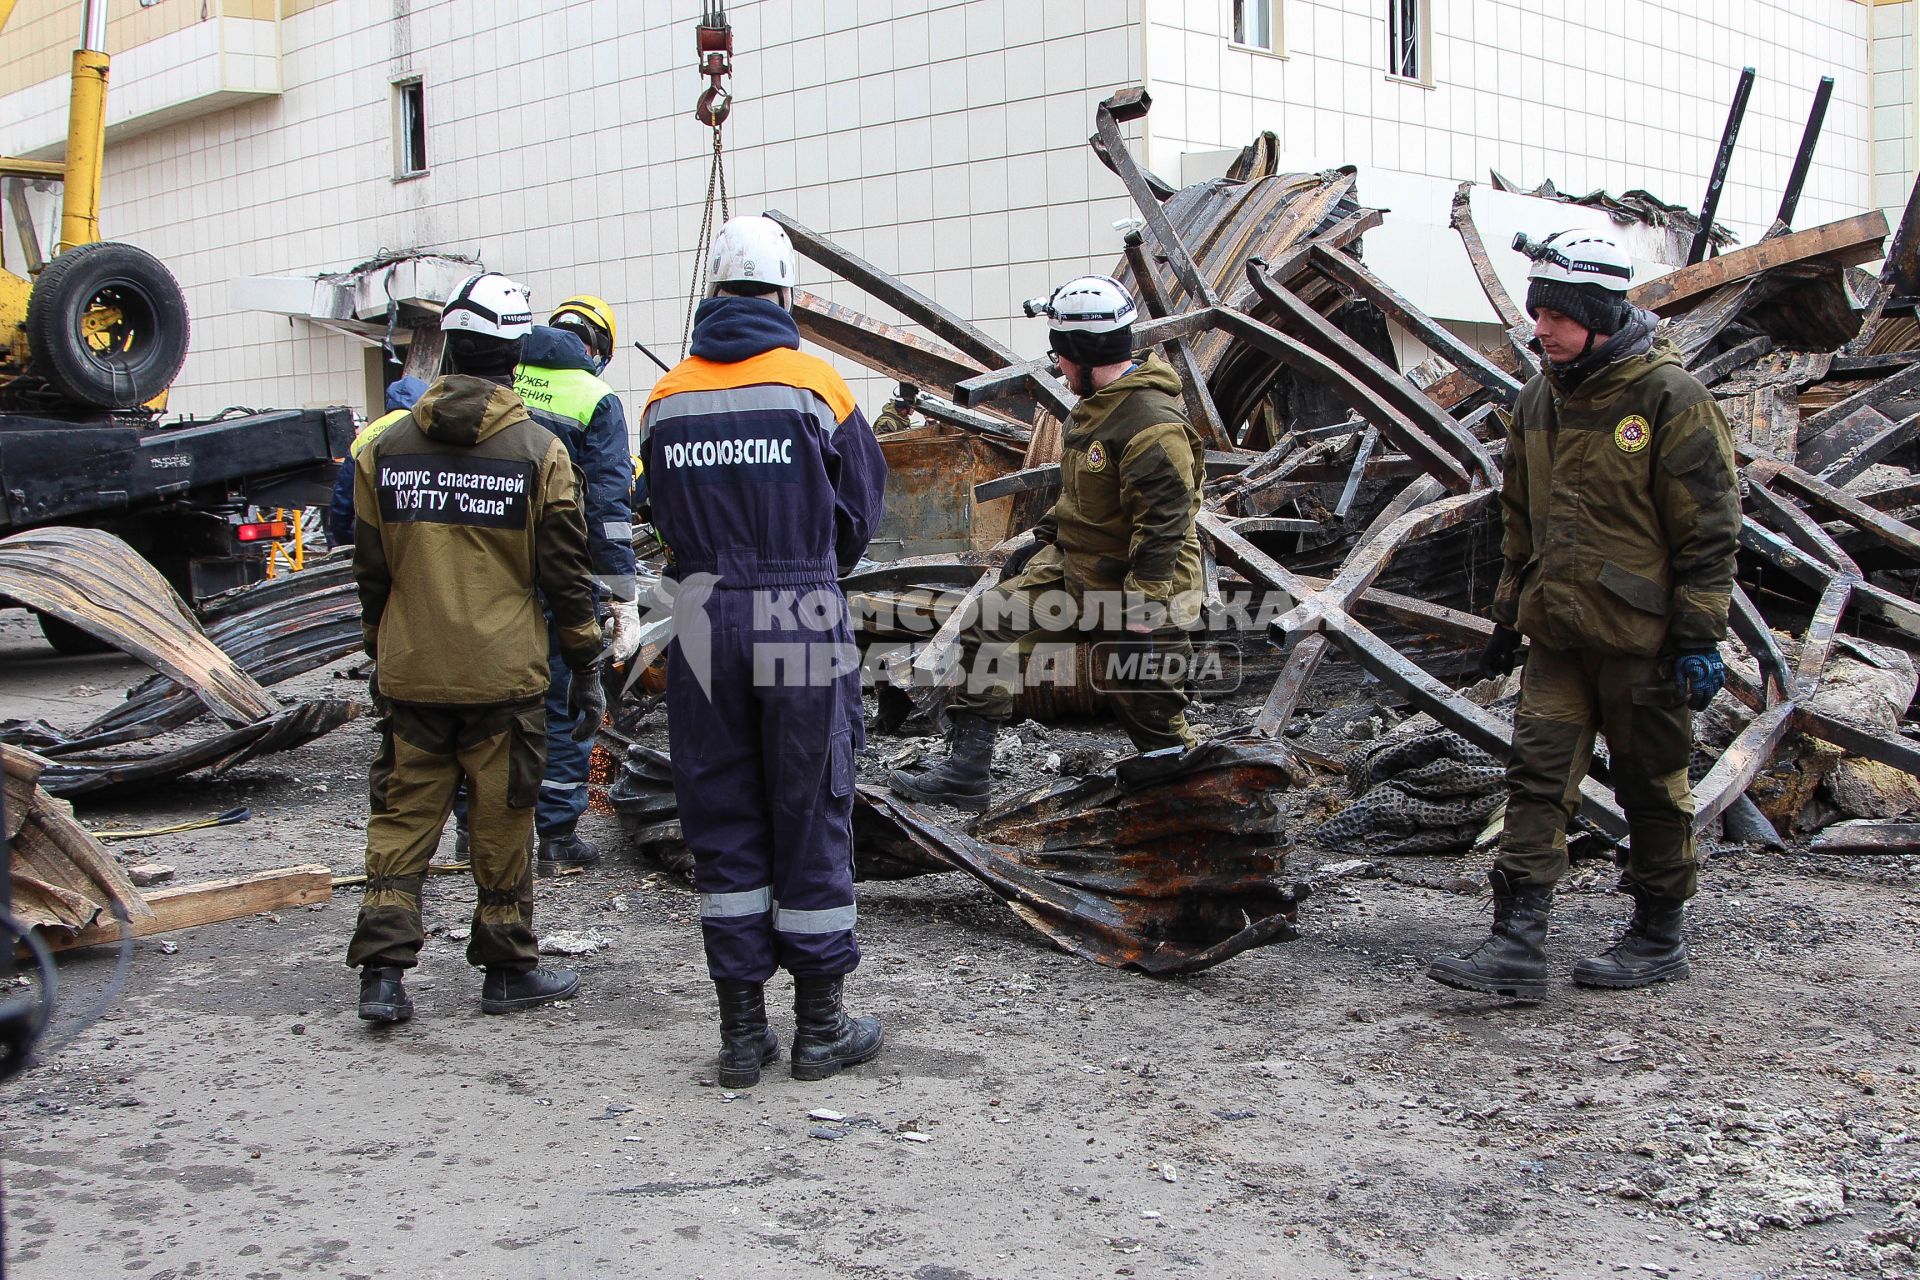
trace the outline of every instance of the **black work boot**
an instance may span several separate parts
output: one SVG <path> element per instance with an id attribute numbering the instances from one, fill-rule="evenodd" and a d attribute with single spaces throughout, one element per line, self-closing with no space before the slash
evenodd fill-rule
<path id="1" fill-rule="evenodd" d="M 919 802 L 944 804 L 972 812 L 984 811 L 990 803 L 991 783 L 989 770 L 999 721 L 961 711 L 950 713 L 949 754 L 941 765 L 921 772 L 893 771 L 888 785 L 894 794 Z"/>
<path id="2" fill-rule="evenodd" d="M 842 1006 L 843 977 L 794 975 L 796 1025 L 791 1058 L 791 1069 L 794 1080 L 811 1081 L 826 1079 L 845 1067 L 869 1061 L 879 1052 L 884 1036 L 878 1018 L 849 1016 Z"/>
<path id="3" fill-rule="evenodd" d="M 1686 979 L 1691 975 L 1688 947 L 1682 936 L 1685 912 L 1684 900 L 1656 896 L 1629 889 L 1635 899 L 1636 907 L 1623 935 L 1601 955 L 1578 960 L 1571 971 L 1574 982 L 1588 987 L 1634 988 L 1660 981 Z"/>
<path id="4" fill-rule="evenodd" d="M 359 1019 L 379 1023 L 396 1023 L 410 1020 L 414 1012 L 414 1005 L 403 984 L 402 968 L 366 966 L 361 971 L 361 987 L 358 1009 Z"/>
<path id="5" fill-rule="evenodd" d="M 1427 968 L 1427 977 L 1457 989 L 1500 995 L 1524 1002 L 1537 1002 L 1545 996 L 1547 977 L 1544 948 L 1553 893 L 1552 888 L 1526 888 L 1513 886 L 1506 872 L 1496 867 L 1489 874 L 1495 910 L 1491 933 L 1485 941 L 1463 953 L 1436 958 Z"/>
<path id="6" fill-rule="evenodd" d="M 759 1082 L 762 1068 L 775 1060 L 780 1052 L 779 1037 L 768 1024 L 761 983 L 716 980 L 721 1022 L 721 1048 L 716 1067 L 717 1082 L 722 1088 L 739 1089 L 751 1087 Z"/>
<path id="7" fill-rule="evenodd" d="M 536 968 L 525 972 L 513 973 L 498 969 L 486 969 L 482 990 L 481 1007 L 483 1014 L 501 1014 L 534 1007 L 555 1001 L 569 999 L 577 994 L 579 983 L 574 971 L 563 968 L 550 969 Z"/>
<path id="8" fill-rule="evenodd" d="M 470 826 L 465 813 L 455 813 L 455 837 L 454 852 L 456 856 L 465 857 L 470 856 L 471 850 L 471 841 Z"/>
<path id="9" fill-rule="evenodd" d="M 577 830 L 569 829 L 563 832 L 539 838 L 537 854 L 538 868 L 542 874 L 552 874 L 565 870 L 585 868 L 598 862 L 602 856 L 597 846 L 577 834 Z"/>

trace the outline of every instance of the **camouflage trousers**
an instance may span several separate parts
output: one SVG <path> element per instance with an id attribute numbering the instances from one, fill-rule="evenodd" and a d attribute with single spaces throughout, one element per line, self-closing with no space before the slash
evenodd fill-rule
<path id="1" fill-rule="evenodd" d="M 537 966 L 537 944 L 532 928 L 532 877 L 529 853 L 535 804 L 544 767 L 546 729 L 543 703 L 537 699 L 523 704 L 471 707 L 434 706 L 394 702 L 385 704 L 380 748 L 371 770 L 366 859 L 368 881 L 347 958 L 349 966 L 413 967 L 424 940 L 420 900 L 428 864 L 438 844 L 462 777 L 466 780 L 470 854 L 477 895 L 467 949 L 468 962 L 483 968 L 523 973 Z"/>
<path id="2" fill-rule="evenodd" d="M 1580 788 L 1590 765 L 1596 731 L 1606 736 L 1614 791 L 1627 819 L 1631 845 L 1625 864 L 1624 884 L 1656 896 L 1685 900 L 1697 891 L 1697 864 L 1692 829 L 1694 807 L 1687 772 L 1692 743 L 1692 716 L 1664 661 L 1549 649 L 1535 642 L 1529 647 L 1507 777 L 1508 806 L 1496 863 L 1522 887 L 1554 885 L 1567 871 L 1567 828 L 1579 806 Z"/>
<path id="3" fill-rule="evenodd" d="M 1186 674 L 1192 667 L 1192 642 L 1187 632 L 1172 626 L 1145 633 L 1129 633 L 1087 625 L 1053 631 L 1039 624 L 1048 604 L 1071 595 L 1059 557 L 1043 552 L 1021 573 L 988 589 L 972 607 L 959 639 L 960 663 L 949 707 L 999 721 L 1010 719 L 1024 671 L 1030 673 L 1036 650 L 1046 644 L 1094 641 L 1093 662 L 1107 671 L 1098 681 L 1115 715 L 1138 751 L 1194 746 L 1197 740 L 1186 719 Z"/>

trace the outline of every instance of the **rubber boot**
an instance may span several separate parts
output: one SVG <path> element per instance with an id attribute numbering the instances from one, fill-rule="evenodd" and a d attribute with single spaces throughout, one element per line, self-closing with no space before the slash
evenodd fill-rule
<path id="1" fill-rule="evenodd" d="M 1623 935 L 1601 955 L 1576 961 L 1571 974 L 1575 983 L 1585 986 L 1611 988 L 1635 988 L 1661 981 L 1690 978 L 1691 972 L 1688 948 L 1683 936 L 1685 901 L 1631 891 L 1635 896 L 1636 907 Z"/>
<path id="2" fill-rule="evenodd" d="M 410 1020 L 414 1012 L 414 1005 L 403 984 L 403 969 L 396 967 L 368 967 L 361 969 L 361 986 L 358 1009 L 359 1019 L 377 1023 L 396 1023 Z"/>
<path id="3" fill-rule="evenodd" d="M 990 765 L 999 721 L 956 710 L 950 714 L 949 753 L 944 763 L 921 772 L 893 771 L 888 785 L 894 794 L 919 802 L 943 804 L 975 813 L 987 809 L 991 795 Z"/>
<path id="4" fill-rule="evenodd" d="M 561 871 L 586 868 L 601 860 L 602 855 L 597 846 L 577 834 L 577 830 L 569 829 L 562 833 L 539 837 L 537 857 L 538 869 L 541 873 L 550 875 Z"/>
<path id="5" fill-rule="evenodd" d="M 762 984 L 736 981 L 716 981 L 721 1023 L 721 1048 L 716 1067 L 717 1082 L 722 1088 L 743 1089 L 756 1085 L 760 1080 L 762 1068 L 776 1060 L 780 1051 L 779 1037 L 768 1023 L 764 1002 Z"/>
<path id="6" fill-rule="evenodd" d="M 843 977 L 794 975 L 796 1026 L 791 1055 L 792 1077 L 799 1081 L 815 1081 L 828 1078 L 844 1067 L 866 1062 L 876 1056 L 883 1043 L 883 1033 L 878 1018 L 849 1016 L 842 1005 Z"/>
<path id="7" fill-rule="evenodd" d="M 471 840 L 470 829 L 465 812 L 455 813 L 455 824 L 456 828 L 454 850 L 456 856 L 464 858 L 470 856 L 471 850 Z"/>
<path id="8" fill-rule="evenodd" d="M 482 990 L 481 1007 L 483 1014 L 501 1014 L 534 1007 L 555 1001 L 569 999 L 577 994 L 579 985 L 576 972 L 563 968 L 536 968 L 522 973 L 512 973 L 497 969 L 486 969 Z"/>
<path id="9" fill-rule="evenodd" d="M 1494 897 L 1494 920 L 1489 938 L 1464 953 L 1436 958 L 1427 969 L 1427 977 L 1454 988 L 1504 996 L 1524 1002 L 1537 1002 L 1545 996 L 1548 976 L 1544 950 L 1553 893 L 1551 888 L 1516 888 L 1504 871 L 1496 867 L 1488 874 Z"/>

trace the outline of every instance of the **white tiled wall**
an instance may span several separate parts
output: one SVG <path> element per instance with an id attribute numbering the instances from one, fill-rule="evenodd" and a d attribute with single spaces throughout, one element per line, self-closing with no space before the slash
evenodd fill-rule
<path id="1" fill-rule="evenodd" d="M 1885 209 L 1890 225 L 1897 225 L 1907 201 L 1920 155 L 1916 150 L 1915 54 L 1917 33 L 1914 1 L 1876 5 L 1872 12 L 1872 201 Z"/>
<path id="2" fill-rule="evenodd" d="M 1483 178 L 1489 166 L 1530 184 L 1551 176 L 1564 189 L 1646 187 L 1674 201 L 1697 203 L 1739 65 L 1762 71 L 1721 215 L 1749 238 L 1771 217 L 1816 77 L 1832 71 L 1839 85 L 1799 220 L 1806 225 L 1868 206 L 1868 9 L 1850 0 L 1599 0 L 1567 19 L 1558 0 L 1433 0 L 1432 89 L 1384 78 L 1384 0 L 1282 0 L 1286 58 L 1229 50 L 1223 0 L 734 0 L 737 102 L 728 130 L 735 211 L 778 207 L 928 292 L 1024 352 L 1045 345 L 1017 304 L 1075 272 L 1111 264 L 1119 246 L 1110 221 L 1132 212 L 1120 185 L 1086 148 L 1094 104 L 1113 89 L 1147 79 L 1155 96 L 1148 147 L 1153 168 L 1177 178 L 1180 152 L 1241 146 L 1263 127 L 1279 132 L 1290 166 L 1351 163 L 1378 168 L 1436 179 Z M 195 318 L 194 350 L 173 400 L 179 410 L 363 401 L 363 347 L 297 322 L 232 309 L 233 278 L 340 270 L 390 248 L 465 252 L 531 283 L 539 303 L 590 290 L 614 302 L 625 334 L 678 353 L 711 142 L 690 114 L 698 89 L 692 34 L 701 0 L 581 0 L 541 7 L 502 0 L 330 0 L 280 23 L 282 95 L 112 145 L 106 172 L 104 230 L 159 253 L 185 282 Z M 393 182 L 391 80 L 417 72 L 427 83 L 430 173 Z M 626 349 L 609 373 L 636 411 L 654 366 Z M 889 320 L 885 307 L 808 269 L 802 283 Z M 887 388 L 868 379 L 855 387 L 873 409 Z"/>
<path id="3" fill-rule="evenodd" d="M 1180 152 L 1241 145 L 1258 129 L 1276 132 L 1289 167 L 1359 164 L 1363 200 L 1369 167 L 1437 178 L 1486 180 L 1490 168 L 1530 187 L 1549 177 L 1564 192 L 1644 188 L 1673 203 L 1699 207 L 1741 66 L 1759 71 L 1717 217 L 1750 241 L 1773 219 L 1819 76 L 1834 74 L 1837 86 L 1795 223 L 1808 226 L 1868 208 L 1868 7 L 1850 0 L 1610 0 L 1576 5 L 1556 0 L 1431 0 L 1430 87 L 1386 77 L 1386 0 L 1273 0 L 1281 12 L 1286 58 L 1229 48 L 1229 0 L 1150 0 L 1148 71 L 1156 97 L 1151 146 L 1155 167 L 1176 174 Z"/>

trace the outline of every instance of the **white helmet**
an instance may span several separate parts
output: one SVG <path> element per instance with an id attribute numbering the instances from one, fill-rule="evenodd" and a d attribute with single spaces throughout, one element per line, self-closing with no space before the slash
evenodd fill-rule
<path id="1" fill-rule="evenodd" d="M 1613 292 L 1624 293 L 1629 289 L 1632 277 L 1632 260 L 1619 243 L 1604 234 L 1576 229 L 1553 233 L 1543 241 L 1535 241 L 1523 233 L 1516 233 L 1511 247 L 1532 259 L 1533 264 L 1528 273 L 1529 280 L 1543 280 L 1557 283 L 1594 285 Z"/>
<path id="2" fill-rule="evenodd" d="M 719 286 L 755 283 L 781 288 L 783 305 L 797 281 L 796 259 L 791 241 L 781 226 L 765 216 L 751 215 L 729 219 L 714 237 L 708 260 L 708 296 L 714 296 Z"/>
<path id="3" fill-rule="evenodd" d="M 522 339 L 531 331 L 533 320 L 529 290 L 499 273 L 487 272 L 469 277 L 454 290 L 441 313 L 440 327 L 445 332 L 465 332 L 506 340 Z"/>
<path id="4" fill-rule="evenodd" d="M 1050 346 L 1059 355 L 1083 365 L 1097 366 L 1122 362 L 1132 355 L 1131 326 L 1138 311 L 1134 300 L 1124 286 L 1112 276 L 1088 275 L 1072 279 L 1057 288 L 1049 298 L 1028 300 L 1022 307 L 1029 317 L 1044 315 L 1049 318 Z"/>

